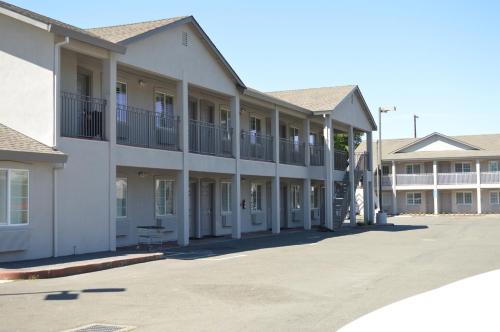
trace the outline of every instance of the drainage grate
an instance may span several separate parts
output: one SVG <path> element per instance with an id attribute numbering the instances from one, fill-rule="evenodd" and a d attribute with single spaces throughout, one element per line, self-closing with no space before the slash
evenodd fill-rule
<path id="1" fill-rule="evenodd" d="M 66 331 L 67 332 L 121 332 L 130 331 L 134 329 L 134 327 L 128 326 L 115 325 L 105 324 L 91 324 L 84 326 L 80 327 Z"/>

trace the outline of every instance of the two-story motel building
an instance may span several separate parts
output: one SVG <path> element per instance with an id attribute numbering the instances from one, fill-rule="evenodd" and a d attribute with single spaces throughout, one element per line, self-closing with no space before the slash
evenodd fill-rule
<path id="1" fill-rule="evenodd" d="M 500 213 L 500 134 L 453 136 L 448 136 L 438 133 L 433 133 L 422 138 L 394 139 L 388 139 L 382 140 L 382 174 L 381 178 L 382 196 L 382 208 L 389 213 L 394 214 L 473 214 Z M 362 152 L 367 146 L 364 142 L 357 148 Z M 372 148 L 378 149 L 376 141 Z"/>
<path id="2" fill-rule="evenodd" d="M 322 226 L 332 229 L 339 224 L 334 203 L 336 182 L 349 182 L 350 218 L 355 221 L 354 172 L 346 172 L 349 164 L 355 166 L 354 134 L 365 134 L 369 143 L 376 126 L 359 88 L 354 85 L 338 87 L 264 93 L 246 86 L 192 16 L 84 30 L 6 3 L 0 2 L 0 200 L 0 262 L 112 250 L 137 243 L 138 225 L 161 225 L 162 241 L 176 241 L 182 246 L 199 237 L 229 235 L 238 240 L 242 233 L 271 230 L 275 234 L 286 228 Z M 373 221 L 372 152 L 369 148 L 364 168 L 366 223 Z M 339 132 L 349 135 L 349 151 L 333 151 L 333 136 Z"/>

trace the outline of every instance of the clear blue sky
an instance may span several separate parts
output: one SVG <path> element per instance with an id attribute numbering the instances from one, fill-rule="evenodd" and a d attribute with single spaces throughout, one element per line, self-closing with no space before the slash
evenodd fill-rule
<path id="1" fill-rule="evenodd" d="M 12 3 L 80 27 L 94 27 L 150 20 L 182 15 L 194 15 L 201 25 L 246 84 L 263 91 L 352 84 L 359 85 L 375 117 L 379 105 L 396 105 L 399 111 L 384 116 L 384 138 L 413 136 L 413 113 L 419 114 L 418 129 L 419 137 L 437 131 L 450 135 L 467 134 L 500 133 L 500 1 L 403 1 L 304 1 L 192 1 L 188 0 L 176 1 L 119 1 L 90 0 L 84 1 L 12 1 Z"/>

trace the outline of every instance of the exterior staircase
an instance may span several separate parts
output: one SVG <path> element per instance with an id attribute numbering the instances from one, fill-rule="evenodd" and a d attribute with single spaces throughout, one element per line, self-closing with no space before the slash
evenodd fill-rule
<path id="1" fill-rule="evenodd" d="M 366 154 L 363 154 L 356 155 L 355 161 L 356 159 L 354 170 L 349 165 L 349 170 L 346 171 L 341 185 L 341 193 L 340 197 L 335 196 L 333 202 L 333 228 L 337 229 L 341 227 L 349 211 L 351 200 L 351 192 L 349 176 L 351 171 L 354 171 L 354 176 L 355 190 L 361 179 L 363 172 L 366 168 Z"/>

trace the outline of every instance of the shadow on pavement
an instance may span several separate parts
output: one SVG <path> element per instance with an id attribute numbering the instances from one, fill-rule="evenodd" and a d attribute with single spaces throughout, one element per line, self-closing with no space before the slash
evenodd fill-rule
<path id="1" fill-rule="evenodd" d="M 6 293 L 4 294 L 0 293 L 0 296 L 15 296 L 26 295 L 43 294 L 47 294 L 43 300 L 74 300 L 78 299 L 80 293 L 107 293 L 124 292 L 127 290 L 124 288 L 96 288 L 94 289 L 84 289 L 80 291 L 74 290 L 51 291 L 41 292 L 36 292 L 14 293 Z"/>
<path id="2" fill-rule="evenodd" d="M 359 234 L 367 232 L 400 232 L 427 229 L 427 225 L 392 225 L 379 226 L 375 225 L 354 227 L 344 226 L 335 231 L 328 231 L 320 229 L 314 229 L 309 231 L 299 230 L 285 230 L 278 235 L 270 234 L 269 232 L 257 234 L 244 234 L 241 240 L 235 240 L 230 238 L 224 237 L 206 239 L 194 239 L 190 241 L 190 246 L 181 248 L 169 248 L 164 251 L 165 259 L 187 260 L 208 259 L 214 258 L 218 256 L 234 254 L 249 251 L 289 246 L 305 245 L 318 243 L 326 239 Z"/>

